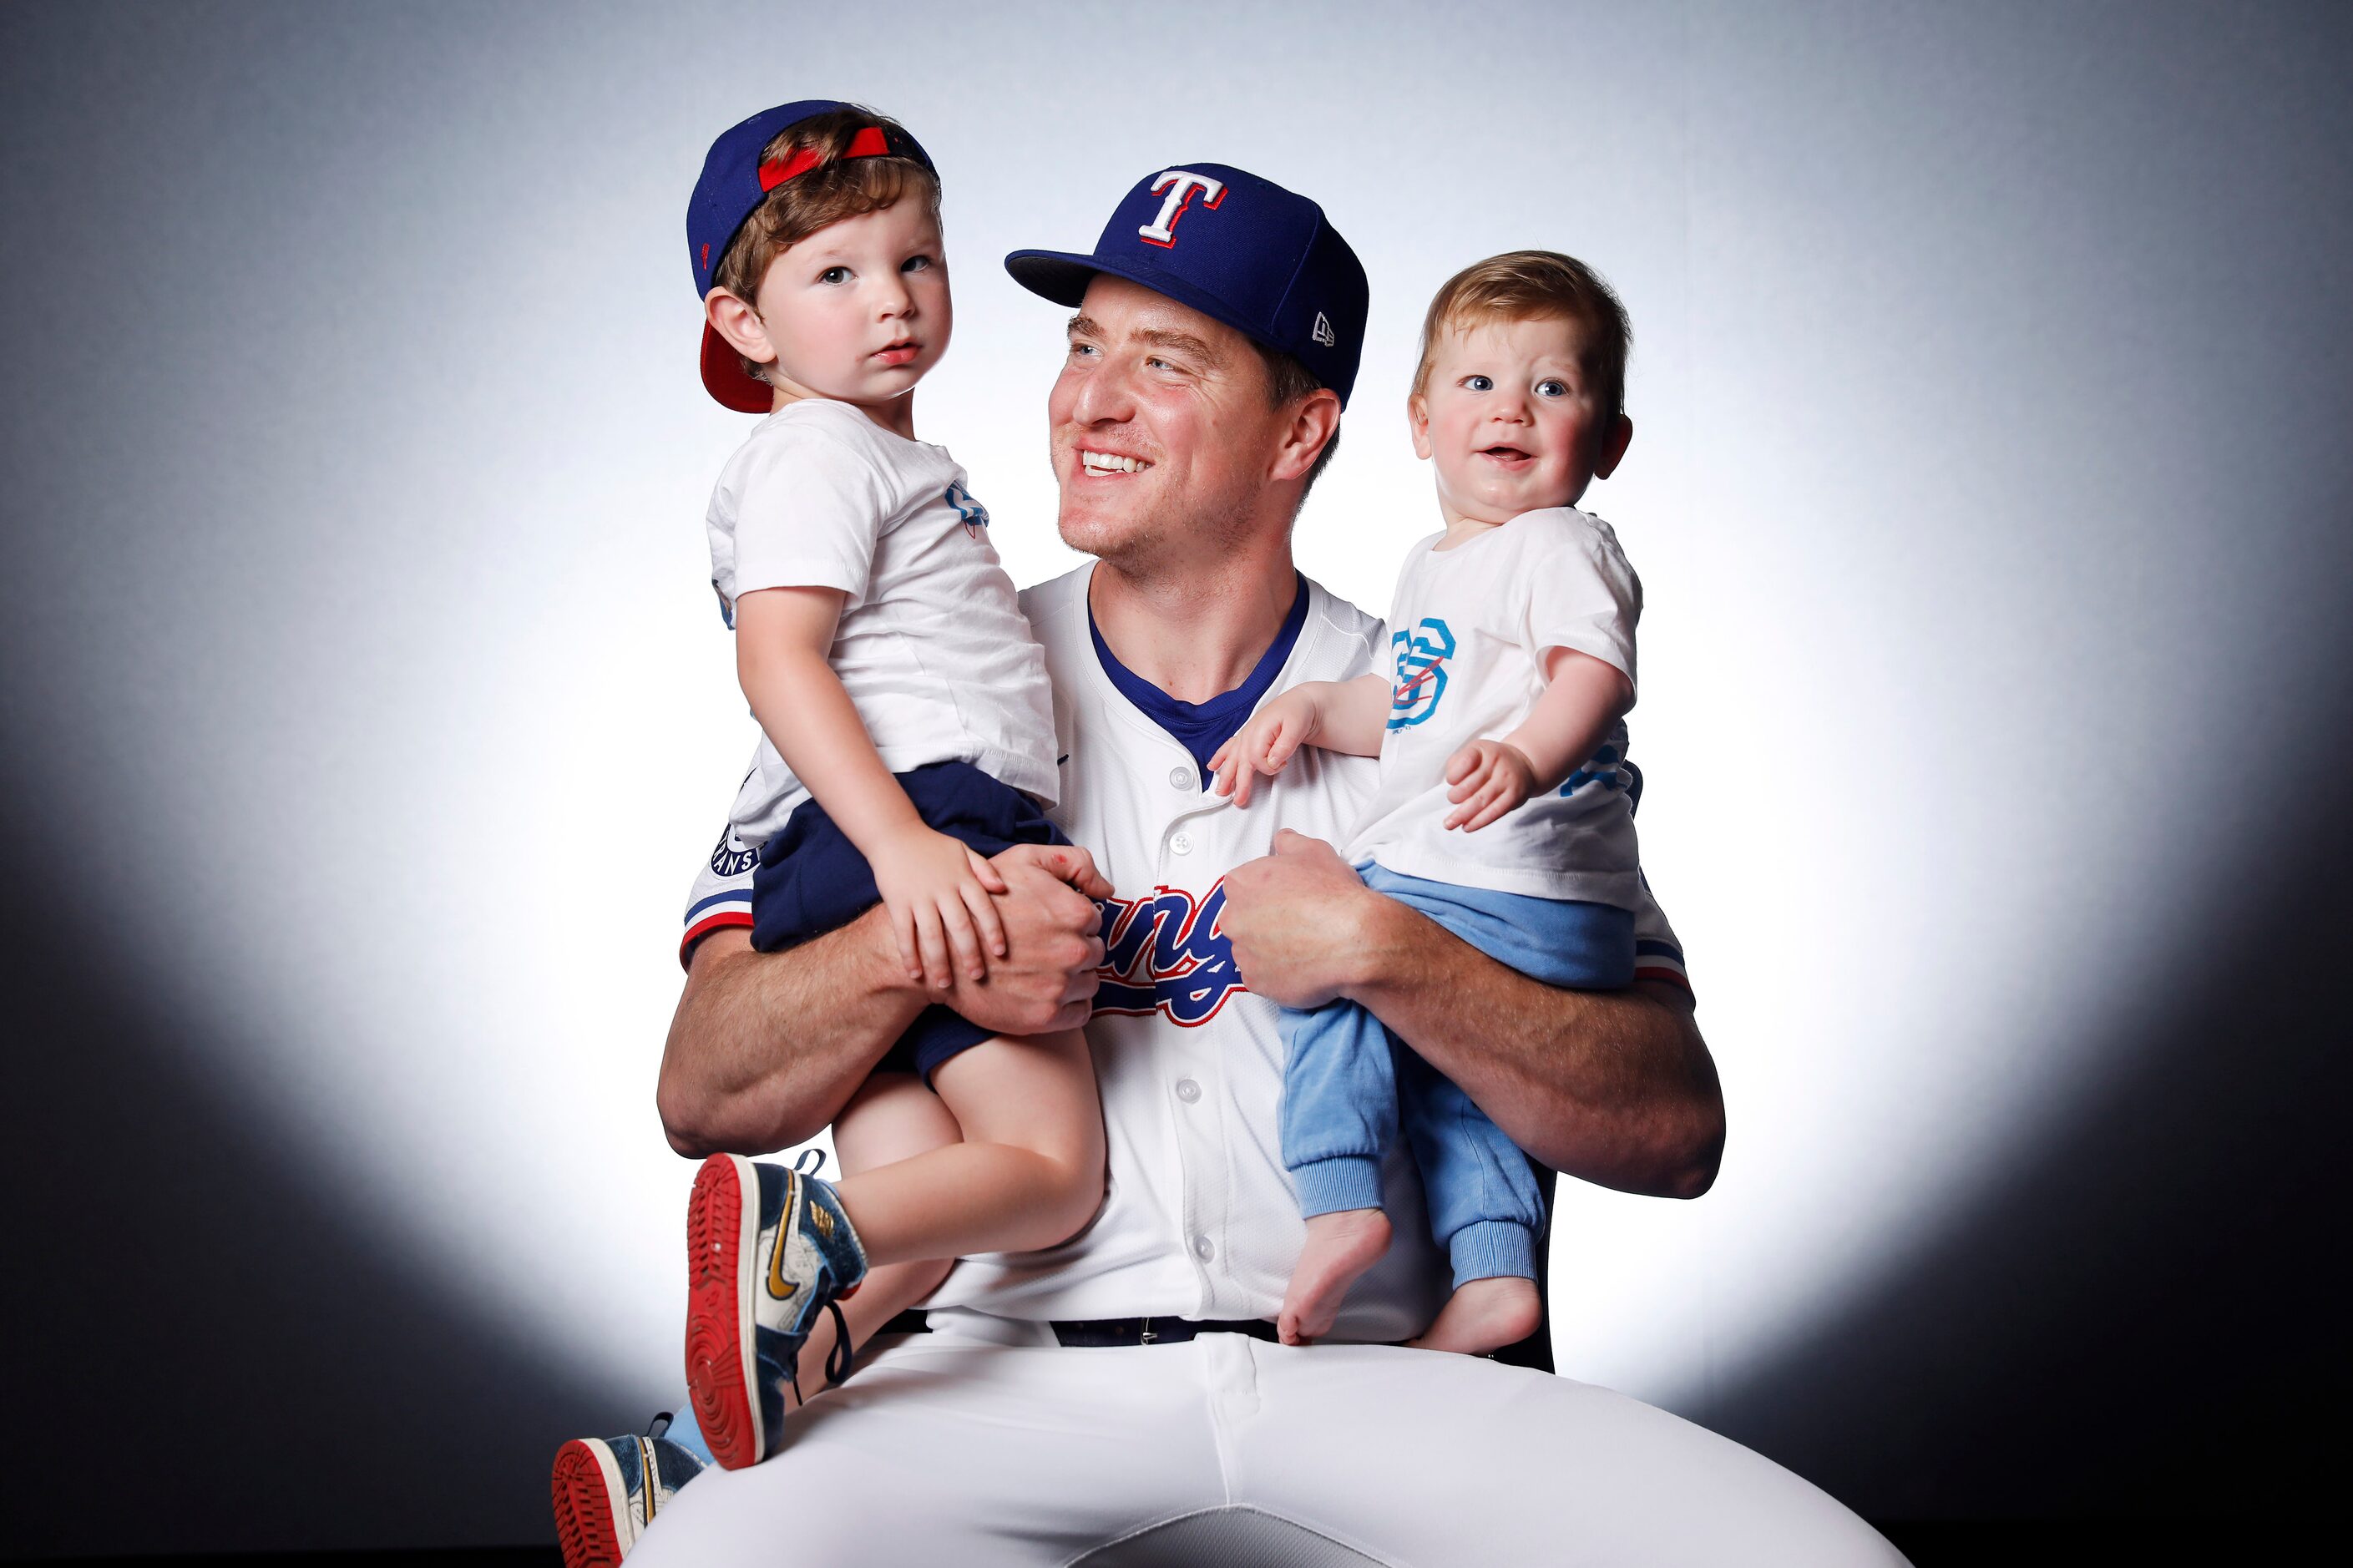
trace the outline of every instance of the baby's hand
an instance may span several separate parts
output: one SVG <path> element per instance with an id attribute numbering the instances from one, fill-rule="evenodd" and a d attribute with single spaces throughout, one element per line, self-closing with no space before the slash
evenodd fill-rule
<path id="1" fill-rule="evenodd" d="M 954 983 L 950 955 L 972 981 L 981 980 L 987 972 L 982 944 L 991 955 L 1003 956 L 1007 951 L 1002 925 L 988 895 L 1007 891 L 1003 879 L 988 860 L 951 837 L 919 826 L 895 838 L 870 861 L 911 980 L 944 991 Z"/>
<path id="2" fill-rule="evenodd" d="M 1318 710 L 1313 699 L 1295 689 L 1265 702 L 1212 757 L 1210 763 L 1219 795 L 1231 796 L 1238 806 L 1249 804 L 1254 777 L 1260 773 L 1271 776 L 1280 772 L 1298 748 L 1311 739 L 1315 731 Z"/>
<path id="3" fill-rule="evenodd" d="M 1474 831 L 1490 824 L 1527 800 L 1536 788 L 1536 777 L 1530 761 L 1518 748 L 1501 741 L 1475 740 L 1463 745 L 1449 759 L 1445 774 L 1455 807 L 1443 821 L 1443 828 Z"/>

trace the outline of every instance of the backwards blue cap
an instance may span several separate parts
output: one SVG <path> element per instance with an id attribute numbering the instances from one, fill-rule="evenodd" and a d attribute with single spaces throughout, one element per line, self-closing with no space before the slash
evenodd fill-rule
<path id="1" fill-rule="evenodd" d="M 1362 264 L 1314 202 L 1244 171 L 1219 163 L 1201 163 L 1162 169 L 1138 182 L 1118 206 L 1090 255 L 1029 249 L 1008 255 L 1006 268 L 1022 286 L 1061 305 L 1076 307 L 1095 274 L 1107 273 L 1141 285 L 1234 328 L 1256 342 L 1295 357 L 1345 405 L 1357 373 L 1368 313 L 1369 288 Z"/>

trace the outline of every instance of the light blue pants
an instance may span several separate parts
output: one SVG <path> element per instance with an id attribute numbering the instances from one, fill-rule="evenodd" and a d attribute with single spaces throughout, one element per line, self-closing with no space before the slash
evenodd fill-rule
<path id="1" fill-rule="evenodd" d="M 1281 1024 L 1287 1055 L 1280 1127 L 1283 1160 L 1294 1181 L 1303 1215 L 1382 1206 L 1379 1165 L 1401 1124 L 1422 1178 L 1433 1234 L 1448 1249 L 1456 1287 L 1477 1278 L 1535 1277 L 1535 1240 L 1545 1223 L 1541 1194 L 1527 1158 L 1471 1100 L 1359 1005 L 1336 1001 L 1310 1012 L 1284 1009 Z M 1368 886 L 1411 907 L 1505 965 L 1551 985 L 1611 990 L 1631 984 L 1635 963 L 1632 912 L 1603 904 L 1511 895 L 1406 877 L 1368 862 L 1359 869 Z"/>

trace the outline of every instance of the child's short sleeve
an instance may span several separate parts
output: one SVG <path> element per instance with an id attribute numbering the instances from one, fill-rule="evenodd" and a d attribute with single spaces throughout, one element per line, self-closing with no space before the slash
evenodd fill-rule
<path id="1" fill-rule="evenodd" d="M 1531 650 L 1562 647 L 1595 658 L 1618 668 L 1631 684 L 1636 680 L 1636 627 L 1641 609 L 1641 584 L 1607 524 L 1577 512 L 1562 510 L 1558 522 L 1544 530 L 1528 559 L 1521 563 L 1528 595 L 1527 634 Z"/>
<path id="2" fill-rule="evenodd" d="M 869 587 L 877 537 L 892 511 L 885 479 L 871 460 L 827 431 L 789 424 L 766 433 L 748 453 L 739 481 L 735 525 L 734 595 L 774 587 L 830 587 L 846 593 L 848 608 L 860 604 Z"/>

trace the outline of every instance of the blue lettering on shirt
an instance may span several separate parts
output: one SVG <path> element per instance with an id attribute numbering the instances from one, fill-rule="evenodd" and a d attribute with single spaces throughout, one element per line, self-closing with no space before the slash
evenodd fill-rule
<path id="1" fill-rule="evenodd" d="M 1102 933 L 1106 951 L 1094 1003 L 1095 1012 L 1131 1015 L 1162 1014 L 1176 1024 L 1191 1028 L 1210 1021 L 1234 992 L 1247 991 L 1233 963 L 1229 943 L 1220 928 L 1225 895 L 1221 879 L 1198 903 L 1188 890 L 1161 886 L 1146 900 L 1128 900 L 1113 898 L 1104 902 Z"/>

